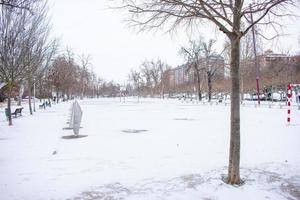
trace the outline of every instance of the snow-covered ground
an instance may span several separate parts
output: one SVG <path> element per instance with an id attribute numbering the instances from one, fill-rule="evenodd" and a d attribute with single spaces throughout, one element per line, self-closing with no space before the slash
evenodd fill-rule
<path id="1" fill-rule="evenodd" d="M 95 199 L 112 200 L 116 199 L 137 200 L 183 200 L 216 199 L 300 199 L 300 112 L 295 106 L 292 111 L 292 125 L 286 125 L 287 110 L 277 105 L 256 107 L 249 103 L 241 107 L 241 176 L 246 183 L 239 187 L 230 186 L 222 182 L 222 178 L 227 172 L 229 141 L 229 106 L 223 103 L 218 104 L 183 102 L 176 100 L 141 99 L 139 103 L 133 98 L 120 102 L 118 98 L 112 99 L 90 99 L 79 101 L 83 111 L 82 127 L 79 134 L 88 136 L 76 139 L 65 139 L 61 137 L 71 135 L 73 131 L 65 129 L 71 102 L 63 102 L 46 109 L 40 109 L 30 117 L 26 104 L 23 116 L 13 120 L 14 126 L 8 127 L 4 115 L 4 108 L 0 108 L 0 200 L 24 199 L 29 200 L 68 199 L 72 200 L 85 199 Z"/>

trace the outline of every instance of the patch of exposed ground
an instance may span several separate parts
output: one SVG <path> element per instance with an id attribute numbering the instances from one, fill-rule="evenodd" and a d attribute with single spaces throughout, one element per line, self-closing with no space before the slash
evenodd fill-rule
<path id="1" fill-rule="evenodd" d="M 149 130 L 141 129 L 126 129 L 121 131 L 124 133 L 143 133 L 148 131 Z"/>

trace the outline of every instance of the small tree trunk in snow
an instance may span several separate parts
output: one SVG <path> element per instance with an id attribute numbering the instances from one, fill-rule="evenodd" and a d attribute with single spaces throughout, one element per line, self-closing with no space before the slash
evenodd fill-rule
<path id="1" fill-rule="evenodd" d="M 202 99 L 201 86 L 200 73 L 198 70 L 196 74 L 197 80 L 197 85 L 198 99 L 200 102 Z"/>
<path id="2" fill-rule="evenodd" d="M 8 90 L 8 100 L 7 104 L 8 112 L 8 125 L 11 126 L 13 125 L 12 122 L 11 107 L 11 89 L 12 91 L 11 86 L 7 86 L 9 87 Z"/>
<path id="3" fill-rule="evenodd" d="M 229 184 L 240 184 L 240 87 L 239 72 L 240 50 L 240 39 L 237 35 L 236 37 L 231 38 L 231 78 L 232 83 L 231 92 L 231 116 L 230 139 L 230 144 L 229 159 L 228 176 L 227 180 Z"/>
<path id="4" fill-rule="evenodd" d="M 164 84 L 162 84 L 161 91 L 161 96 L 164 100 Z"/>

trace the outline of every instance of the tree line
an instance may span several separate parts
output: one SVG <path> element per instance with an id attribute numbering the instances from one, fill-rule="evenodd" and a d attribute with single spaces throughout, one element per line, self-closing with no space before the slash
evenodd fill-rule
<path id="1" fill-rule="evenodd" d="M 231 78 L 229 74 L 230 66 L 229 62 L 230 54 L 230 45 L 228 41 L 225 41 L 222 50 L 218 51 L 215 49 L 216 39 L 211 39 L 207 40 L 201 36 L 197 39 L 191 40 L 184 46 L 180 47 L 178 55 L 184 58 L 185 62 L 177 67 L 171 66 L 164 62 L 160 59 L 146 60 L 141 63 L 138 69 L 130 71 L 128 78 L 130 91 L 127 91 L 128 95 L 159 97 L 177 97 L 178 94 L 185 95 L 194 96 L 201 101 L 204 96 L 211 102 L 212 96 L 225 95 L 229 94 L 231 86 L 230 84 Z M 258 73 L 260 85 L 260 95 L 271 98 L 271 94 L 275 92 L 285 92 L 286 88 L 289 83 L 298 83 L 300 80 L 300 54 L 291 55 L 287 52 L 283 52 L 275 53 L 270 50 L 263 52 L 264 47 L 261 41 L 255 44 L 260 49 L 257 56 L 254 55 L 252 36 L 248 33 L 241 41 L 240 76 L 241 97 L 243 101 L 245 93 L 253 95 L 257 95 L 256 78 Z M 187 79 L 178 84 L 178 80 L 173 80 L 175 75 L 175 71 L 179 69 L 183 74 L 179 75 Z M 255 60 L 259 68 L 259 72 L 257 72 Z M 175 78 L 178 79 L 178 74 Z"/>
<path id="2" fill-rule="evenodd" d="M 32 106 L 32 96 L 42 99 L 52 99 L 54 96 L 57 103 L 60 99 L 67 100 L 76 96 L 82 98 L 85 96 L 98 96 L 101 94 L 114 95 L 118 94 L 119 89 L 117 84 L 113 82 L 107 82 L 96 75 L 92 68 L 91 57 L 84 55 L 77 56 L 70 50 L 66 49 L 64 54 L 60 52 L 59 43 L 58 39 L 51 36 L 51 26 L 48 16 L 47 0 L 10 0 L 5 1 L 0 1 L 0 83 L 5 86 L 0 91 L 7 101 L 7 112 L 9 125 L 12 125 L 11 107 L 12 103 L 11 99 L 18 97 L 18 104 L 21 105 L 22 96 L 28 96 L 30 115 L 35 111 L 35 106 Z"/>

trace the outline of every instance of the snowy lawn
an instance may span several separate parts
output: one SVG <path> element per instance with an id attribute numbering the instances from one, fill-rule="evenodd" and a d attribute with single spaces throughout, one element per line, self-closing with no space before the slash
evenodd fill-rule
<path id="1" fill-rule="evenodd" d="M 0 200 L 24 199 L 29 200 L 68 199 L 72 200 L 83 199 L 94 199 L 113 200 L 117 199 L 136 200 L 183 200 L 216 199 L 300 199 L 300 111 L 295 108 L 292 112 L 292 119 L 294 123 L 290 126 L 286 126 L 286 109 L 263 107 L 245 106 L 241 107 L 241 175 L 246 184 L 239 187 L 230 186 L 222 182 L 222 176 L 227 173 L 229 142 L 229 106 L 222 104 L 217 105 L 199 104 L 175 100 L 141 99 L 139 104 L 133 97 L 123 102 L 116 99 L 99 99 L 78 101 L 83 111 L 83 120 L 79 135 L 88 135 L 77 139 L 68 136 L 73 134 L 71 130 L 65 130 L 71 102 L 60 103 L 44 110 L 40 109 L 30 117 L 26 104 L 23 116 L 13 120 L 14 126 L 8 127 L 4 117 L 4 108 L 0 108 Z"/>

